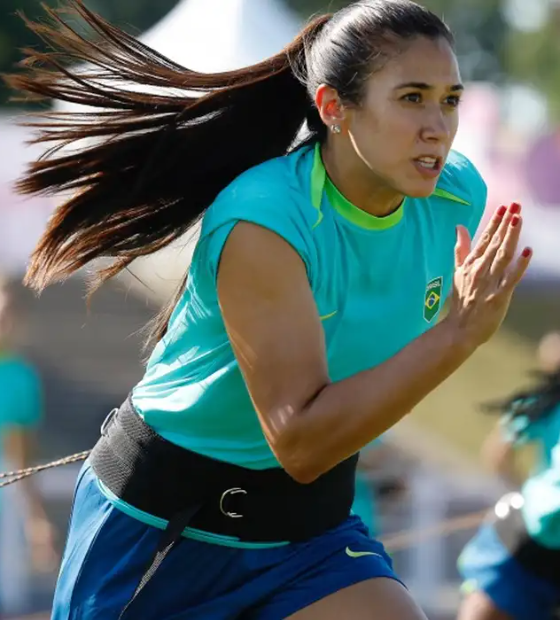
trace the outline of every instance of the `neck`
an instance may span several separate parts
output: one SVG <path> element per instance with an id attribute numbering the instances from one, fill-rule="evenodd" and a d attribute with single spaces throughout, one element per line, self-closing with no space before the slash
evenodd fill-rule
<path id="1" fill-rule="evenodd" d="M 348 201 L 360 209 L 376 217 L 384 217 L 396 211 L 404 199 L 404 195 L 395 191 L 380 179 L 375 177 L 367 166 L 356 154 L 353 148 L 346 149 L 334 147 L 329 139 L 322 149 L 322 159 L 328 175 L 332 182 Z"/>

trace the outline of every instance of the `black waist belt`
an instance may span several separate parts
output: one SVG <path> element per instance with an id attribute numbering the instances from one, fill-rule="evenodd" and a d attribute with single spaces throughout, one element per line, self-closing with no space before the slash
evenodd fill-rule
<path id="1" fill-rule="evenodd" d="M 91 463 L 96 474 L 105 486 L 118 497 L 136 508 L 168 521 L 191 506 L 202 505 L 189 525 L 217 534 L 237 537 L 248 542 L 303 541 L 338 525 L 348 517 L 353 502 L 356 456 L 340 464 L 310 484 L 299 484 L 282 469 L 251 470 L 200 455 L 171 443 L 161 437 L 141 419 L 128 400 L 107 424 L 104 433 L 92 452 Z"/>
<path id="2" fill-rule="evenodd" d="M 553 549 L 545 547 L 532 538 L 527 531 L 520 506 L 507 501 L 505 497 L 504 502 L 508 504 L 508 510 L 505 511 L 503 516 L 494 516 L 494 526 L 501 541 L 513 557 L 532 574 L 560 588 L 560 549 Z"/>
<path id="3" fill-rule="evenodd" d="M 121 618 L 168 553 L 182 537 L 183 530 L 188 526 L 221 535 L 232 536 L 246 542 L 294 542 L 307 540 L 337 526 L 349 516 L 354 496 L 355 473 L 358 455 L 351 457 L 309 484 L 299 484 L 282 469 L 251 470 L 200 455 L 171 443 L 161 437 L 141 419 L 128 399 L 119 410 L 114 410 L 102 427 L 102 434 L 90 457 L 91 466 L 103 485 L 119 498 L 138 509 L 169 522 L 152 562 L 132 598 L 121 614 Z"/>

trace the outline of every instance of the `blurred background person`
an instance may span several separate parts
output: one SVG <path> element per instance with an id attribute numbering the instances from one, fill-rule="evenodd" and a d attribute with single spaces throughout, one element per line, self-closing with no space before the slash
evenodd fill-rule
<path id="1" fill-rule="evenodd" d="M 506 485 L 517 488 L 523 484 L 524 478 L 520 469 L 517 457 L 518 451 L 518 446 L 511 435 L 503 432 L 503 420 L 499 420 L 487 437 L 482 447 L 481 455 L 483 461 L 489 470 L 501 478 Z M 560 370 L 560 331 L 553 331 L 546 334 L 541 340 L 537 348 L 537 361 L 541 372 L 552 376 Z"/>
<path id="2" fill-rule="evenodd" d="M 24 318 L 23 308 L 17 306 L 8 284 L 4 279 L 0 279 L 0 471 L 23 469 L 34 465 L 34 459 L 37 427 L 42 417 L 43 401 L 41 381 L 35 369 L 22 355 L 18 350 L 18 341 L 22 331 Z M 24 520 L 23 524 L 33 565 L 36 570 L 47 572 L 56 567 L 57 557 L 54 541 L 54 530 L 47 515 L 42 498 L 31 478 L 27 478 L 20 483 L 24 504 Z M 0 491 L 0 510 L 2 506 L 3 497 Z"/>
<path id="3" fill-rule="evenodd" d="M 459 613 L 459 620 L 532 620 L 552 618 L 560 603 L 560 334 L 553 332 L 542 338 L 538 348 L 538 359 L 540 367 L 540 382 L 500 402 L 491 404 L 487 407 L 502 414 L 498 423 L 484 446 L 483 455 L 495 472 L 514 488 L 521 487 L 519 492 L 510 492 L 497 503 L 493 512 L 464 550 L 459 559 L 459 569 L 465 579 L 463 587 L 466 597 Z M 524 482 L 516 466 L 515 458 L 519 447 L 531 444 L 536 448 L 536 462 L 532 472 Z"/>

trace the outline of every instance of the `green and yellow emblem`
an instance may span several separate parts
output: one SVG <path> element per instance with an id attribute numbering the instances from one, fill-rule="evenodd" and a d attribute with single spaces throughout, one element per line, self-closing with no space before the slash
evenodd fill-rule
<path id="1" fill-rule="evenodd" d="M 426 289 L 424 303 L 424 318 L 427 322 L 431 322 L 437 314 L 441 305 L 441 301 L 443 278 L 441 277 L 436 277 L 427 284 Z"/>

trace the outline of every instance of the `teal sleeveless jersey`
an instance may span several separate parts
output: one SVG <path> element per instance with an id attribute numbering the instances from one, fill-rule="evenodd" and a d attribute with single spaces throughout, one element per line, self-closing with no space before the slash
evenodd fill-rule
<path id="1" fill-rule="evenodd" d="M 537 461 L 533 471 L 522 486 L 524 501 L 522 512 L 528 533 L 541 544 L 549 548 L 560 549 L 560 403 L 554 410 L 530 424 L 524 417 L 507 416 L 502 420 L 507 439 L 517 446 L 529 443 L 535 444 L 537 448 Z"/>
<path id="2" fill-rule="evenodd" d="M 457 224 L 465 225 L 474 236 L 485 206 L 487 189 L 477 170 L 464 156 L 451 151 L 433 196 L 425 199 L 406 198 L 398 211 L 379 219 L 355 207 L 345 199 L 327 177 L 318 144 L 266 162 L 242 174 L 220 193 L 205 215 L 183 295 L 172 314 L 167 334 L 155 347 L 142 380 L 133 391 L 133 404 L 145 421 L 167 440 L 201 454 L 257 470 L 280 466 L 265 439 L 226 332 L 219 307 L 216 288 L 218 265 L 224 244 L 234 226 L 241 221 L 251 222 L 275 232 L 294 248 L 306 266 L 309 281 L 323 325 L 331 380 L 335 382 L 382 363 L 435 324 L 452 283 Z"/>

